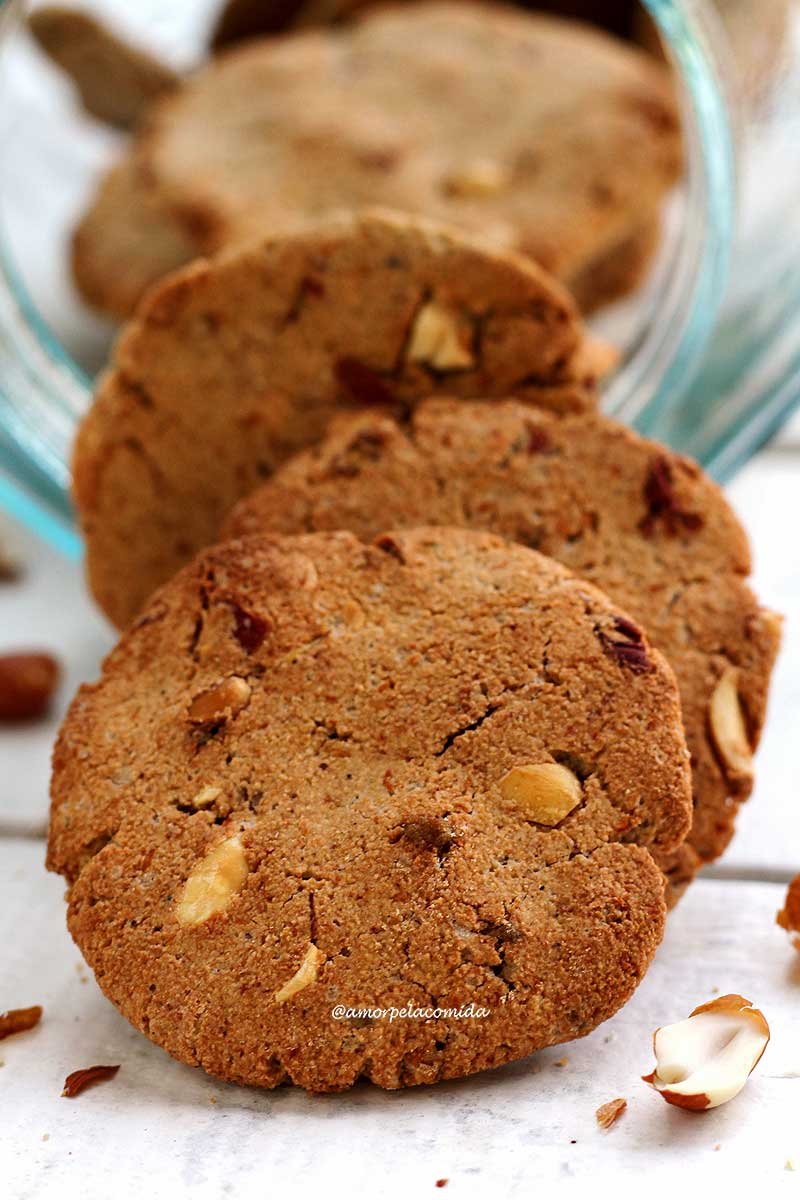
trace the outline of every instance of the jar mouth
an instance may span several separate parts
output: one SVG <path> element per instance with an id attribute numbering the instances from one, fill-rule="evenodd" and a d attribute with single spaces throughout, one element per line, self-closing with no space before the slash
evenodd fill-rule
<path id="1" fill-rule="evenodd" d="M 591 323 L 601 332 L 622 328 L 626 354 L 623 363 L 605 385 L 602 405 L 607 413 L 654 433 L 677 395 L 685 391 L 711 334 L 723 298 L 735 222 L 736 177 L 734 143 L 724 85 L 725 69 L 718 51 L 726 39 L 716 36 L 713 14 L 707 1 L 684 6 L 679 0 L 645 0 L 675 69 L 683 121 L 686 164 L 685 177 L 669 207 L 664 249 L 649 281 L 634 302 L 638 307 L 633 321 L 618 309 Z M 55 519 L 69 542 L 71 518 L 68 495 L 70 450 L 76 427 L 91 398 L 91 373 L 69 352 L 62 332 L 56 333 L 14 252 L 3 221 L 3 197 L 0 193 L 0 355 L 9 360 L 0 383 L 0 463 L 22 491 L 15 511 L 25 508 L 27 522 L 31 524 L 30 506 L 43 505 L 50 520 Z M 15 30 L 27 6 L 23 0 L 0 0 L 0 90 L 5 73 L 3 48 L 19 35 Z M 112 140 L 106 137 L 103 153 L 107 159 Z M 0 492 L 0 503 L 10 504 L 9 496 Z M 6 143 L 0 141 L 0 160 Z M 74 553 L 79 544 L 73 533 Z M 43 531 L 53 541 L 52 530 Z"/>

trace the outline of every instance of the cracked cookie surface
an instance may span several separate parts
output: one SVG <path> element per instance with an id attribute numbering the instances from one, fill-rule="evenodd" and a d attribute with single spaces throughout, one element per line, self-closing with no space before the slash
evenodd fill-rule
<path id="1" fill-rule="evenodd" d="M 625 1002 L 646 970 L 664 923 L 663 879 L 649 851 L 676 847 L 687 831 L 690 807 L 688 764 L 674 676 L 640 630 L 596 589 L 533 551 L 469 530 L 427 529 L 383 535 L 369 545 L 346 533 L 239 540 L 209 550 L 162 588 L 105 662 L 101 680 L 79 690 L 55 749 L 48 865 L 70 881 L 68 926 L 105 992 L 130 1021 L 176 1057 L 228 1080 L 271 1087 L 287 1079 L 318 1092 L 346 1088 L 361 1076 L 390 1088 L 467 1075 L 588 1032 Z M 488 1010 L 486 1018 L 333 1018 L 332 1009 L 460 1008 L 471 1003 Z M 623 647 L 640 648 L 635 667 Z"/>
<path id="2" fill-rule="evenodd" d="M 441 399 L 419 405 L 407 430 L 385 417 L 340 419 L 320 447 L 291 460 L 271 481 L 237 506 L 223 529 L 226 537 L 267 530 L 284 534 L 342 527 L 369 538 L 387 523 L 399 528 L 425 522 L 481 528 L 530 545 L 593 582 L 642 624 L 674 669 L 680 686 L 685 729 L 693 765 L 694 821 L 689 838 L 677 854 L 659 857 L 676 897 L 700 865 L 721 855 L 732 835 L 738 805 L 750 794 L 753 778 L 752 755 L 764 723 L 769 679 L 780 641 L 780 619 L 760 606 L 746 583 L 751 558 L 745 533 L 718 487 L 693 463 L 597 414 L 557 417 L 528 410 L 512 401 L 486 405 Z M 731 756 L 729 729 L 736 733 L 737 709 L 745 727 L 740 754 Z"/>
<path id="3" fill-rule="evenodd" d="M 343 408 L 383 407 L 403 414 L 431 392 L 492 396 L 511 394 L 554 409 L 595 405 L 597 365 L 572 302 L 555 282 L 528 260 L 501 253 L 431 223 L 398 215 L 370 213 L 337 219 L 211 262 L 192 264 L 154 290 L 116 345 L 113 361 L 79 430 L 73 460 L 73 495 L 86 542 L 89 582 L 98 603 L 119 627 L 127 623 L 154 588 L 214 538 L 224 513 L 295 451 L 321 438 L 331 417 Z"/>

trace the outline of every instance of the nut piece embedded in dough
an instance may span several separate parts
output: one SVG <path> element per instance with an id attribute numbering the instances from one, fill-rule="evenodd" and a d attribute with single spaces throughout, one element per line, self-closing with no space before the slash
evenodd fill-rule
<path id="1" fill-rule="evenodd" d="M 311 942 L 302 963 L 295 974 L 274 994 L 274 1001 L 279 1004 L 284 1003 L 299 992 L 316 981 L 319 965 L 322 959 L 321 951 Z"/>
<path id="2" fill-rule="evenodd" d="M 752 753 L 738 691 L 739 669 L 728 666 L 717 683 L 710 702 L 709 717 L 712 736 L 717 750 L 725 766 L 733 777 L 751 779 L 753 775 L 753 764 Z"/>
<path id="3" fill-rule="evenodd" d="M 732 994 L 720 997 L 695 1009 L 688 1019 L 657 1030 L 654 1036 L 656 1067 L 652 1074 L 643 1078 L 655 1088 L 669 1104 L 695 1111 L 702 1111 L 726 1103 L 740 1092 L 760 1059 L 770 1039 L 769 1027 L 762 1013 L 741 996 Z"/>
<path id="4" fill-rule="evenodd" d="M 199 724 L 215 723 L 237 715 L 248 704 L 251 694 L 251 688 L 245 680 L 237 676 L 230 676 L 197 695 L 189 706 L 188 719 Z"/>
<path id="5" fill-rule="evenodd" d="M 234 836 L 218 844 L 196 866 L 187 879 L 176 911 L 176 917 L 180 926 L 189 927 L 205 922 L 211 917 L 226 910 L 234 896 L 244 885 L 248 872 L 243 846 L 239 837 Z"/>
<path id="6" fill-rule="evenodd" d="M 501 780 L 500 787 L 503 799 L 519 808 L 526 818 L 547 826 L 554 826 L 562 820 L 580 803 L 582 794 L 580 781 L 569 769 L 559 763 L 540 763 L 515 767 Z"/>
<path id="7" fill-rule="evenodd" d="M 415 319 L 408 346 L 408 357 L 411 361 L 422 363 L 436 370 L 443 371 L 468 369 L 474 366 L 474 358 L 466 345 L 468 333 L 460 324 L 458 315 L 433 299 L 421 307 Z"/>
<path id="8" fill-rule="evenodd" d="M 202 809 L 207 807 L 214 803 L 222 793 L 222 788 L 211 786 L 205 786 L 197 792 L 191 801 L 191 807 L 195 809 Z"/>
<path id="9" fill-rule="evenodd" d="M 449 195 L 460 198 L 477 198 L 493 196 L 507 187 L 510 177 L 508 170 L 492 159 L 477 158 L 453 170 L 444 180 L 444 190 Z"/>

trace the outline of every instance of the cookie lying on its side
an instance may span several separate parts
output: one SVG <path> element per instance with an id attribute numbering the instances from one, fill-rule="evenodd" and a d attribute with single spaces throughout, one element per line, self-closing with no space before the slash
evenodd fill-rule
<path id="1" fill-rule="evenodd" d="M 317 1092 L 346 1088 L 361 1076 L 391 1088 L 470 1074 L 588 1032 L 625 1002 L 644 973 L 664 927 L 663 879 L 648 850 L 670 851 L 687 832 L 690 809 L 689 771 L 674 676 L 639 628 L 596 589 L 533 551 L 474 531 L 436 529 L 386 534 L 369 546 L 347 533 L 243 540 L 211 549 L 161 589 L 108 658 L 99 682 L 81 689 L 64 723 L 55 752 L 48 864 L 70 882 L 69 928 L 107 995 L 137 1027 L 179 1059 L 236 1082 L 273 1087 L 287 1078 Z M 471 1006 L 488 1011 L 471 1018 L 427 1012 Z M 376 1011 L 410 1006 L 423 1012 L 391 1021 Z"/>
<path id="2" fill-rule="evenodd" d="M 90 208 L 73 234 L 71 249 L 71 266 L 74 280 L 83 298 L 94 308 L 122 320 L 131 314 L 146 290 L 170 272 L 192 260 L 198 254 L 194 242 L 178 223 L 158 204 L 154 190 L 148 187 L 131 160 L 125 160 L 105 175 Z"/>
<path id="3" fill-rule="evenodd" d="M 673 901 L 701 864 L 719 857 L 732 836 L 738 804 L 748 796 L 753 782 L 752 754 L 763 726 L 769 681 L 780 638 L 780 618 L 760 606 L 745 582 L 751 566 L 746 536 L 718 487 L 693 463 L 597 414 L 555 418 L 511 402 L 491 405 L 437 399 L 418 407 L 406 432 L 385 417 L 341 418 L 321 447 L 298 456 L 235 510 L 224 527 L 224 537 L 264 530 L 283 534 L 344 527 L 367 539 L 387 524 L 402 528 L 423 522 L 485 529 L 532 546 L 590 580 L 639 621 L 676 671 L 693 769 L 694 816 L 691 834 L 677 855 L 658 857 L 671 882 Z"/>
<path id="4" fill-rule="evenodd" d="M 259 41 L 236 49 L 188 78 L 176 94 L 156 105 L 122 172 L 137 185 L 128 192 L 135 225 L 146 236 L 132 240 L 107 201 L 108 181 L 77 230 L 74 263 L 77 281 L 91 303 L 119 314 L 122 278 L 129 314 L 141 288 L 173 267 L 170 254 L 183 238 L 189 258 L 285 230 L 334 210 L 378 204 L 448 222 L 532 257 L 580 295 L 585 311 L 636 286 L 655 247 L 661 204 L 681 171 L 679 123 L 667 71 L 647 55 L 590 27 L 490 5 L 417 4 L 373 13 L 351 28 Z M 91 265 L 117 262 L 104 287 Z"/>
<path id="5" fill-rule="evenodd" d="M 448 221 L 531 257 L 564 280 L 635 227 L 677 179 L 682 164 L 679 122 L 667 73 L 650 56 L 593 28 L 495 5 L 434 3 L 397 6 L 372 13 L 348 29 L 251 43 L 223 55 L 154 107 L 138 151 L 166 203 L 210 250 L 337 208 L 377 204 Z"/>
<path id="6" fill-rule="evenodd" d="M 404 413 L 432 391 L 485 396 L 514 394 L 556 410 L 594 405 L 597 366 L 572 302 L 559 286 L 534 265 L 417 218 L 370 213 L 326 222 L 298 234 L 261 243 L 239 254 L 190 266 L 157 287 L 116 345 L 113 362 L 79 431 L 73 461 L 74 498 L 87 545 L 90 585 L 103 610 L 119 625 L 127 623 L 153 589 L 214 538 L 225 512 L 294 452 L 320 438 L 337 410 L 378 405 Z"/>

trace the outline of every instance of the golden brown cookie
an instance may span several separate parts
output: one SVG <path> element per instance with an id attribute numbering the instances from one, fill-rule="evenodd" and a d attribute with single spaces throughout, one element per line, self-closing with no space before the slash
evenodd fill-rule
<path id="1" fill-rule="evenodd" d="M 119 626 L 129 621 L 152 590 L 214 537 L 225 512 L 291 454 L 321 437 L 331 417 L 343 408 L 381 407 L 403 413 L 433 390 L 472 396 L 517 394 L 529 402 L 560 409 L 594 405 L 596 370 L 591 349 L 568 295 L 530 261 L 498 252 L 420 219 L 374 213 L 322 223 L 296 235 L 263 242 L 242 253 L 184 269 L 150 293 L 136 320 L 125 330 L 78 435 L 73 464 L 75 502 L 87 544 L 89 581 L 100 606 Z"/>
<path id="2" fill-rule="evenodd" d="M 71 261 L 73 278 L 84 299 L 94 308 L 122 320 L 131 314 L 145 291 L 165 275 L 193 259 L 197 252 L 193 241 L 158 203 L 154 190 L 148 186 L 132 160 L 124 160 L 104 175 L 90 207 L 81 219 L 72 236 Z"/>
<path id="3" fill-rule="evenodd" d="M 593 582 L 641 623 L 676 671 L 693 768 L 694 820 L 690 836 L 676 856 L 659 856 L 676 898 L 701 864 L 719 857 L 732 836 L 738 804 L 748 796 L 753 783 L 753 755 L 764 721 L 769 681 L 780 638 L 780 618 L 760 606 L 745 582 L 751 563 L 745 534 L 718 487 L 693 463 L 599 415 L 554 417 L 511 402 L 488 405 L 435 399 L 417 408 L 406 430 L 386 418 L 341 418 L 321 446 L 288 462 L 271 481 L 239 505 L 223 528 L 226 537 L 262 530 L 286 534 L 344 527 L 367 539 L 388 523 L 398 528 L 424 522 L 486 529 L 534 547 Z"/>
<path id="4" fill-rule="evenodd" d="M 179 81 L 177 73 L 152 55 L 120 38 L 103 24 L 87 13 L 68 6 L 41 5 L 28 15 L 28 28 L 38 45 L 72 81 L 86 111 L 103 121 L 122 128 L 135 127 L 155 99 L 176 87 Z"/>
<path id="5" fill-rule="evenodd" d="M 624 298 L 639 287 L 652 264 L 659 244 L 661 232 L 661 222 L 659 214 L 652 214 L 633 230 L 627 232 L 616 246 L 591 261 L 581 271 L 564 282 L 583 314 L 590 314 L 605 305 Z"/>
<path id="6" fill-rule="evenodd" d="M 172 224 L 177 221 L 194 254 L 208 253 L 296 226 L 299 221 L 340 209 L 377 204 L 446 221 L 531 256 L 569 286 L 581 284 L 593 269 L 608 271 L 609 256 L 620 259 L 615 288 L 638 283 L 641 256 L 653 248 L 637 238 L 645 222 L 655 223 L 665 193 L 679 175 L 681 159 L 677 116 L 666 70 L 642 52 L 599 31 L 570 22 L 488 5 L 418 4 L 372 13 L 353 27 L 250 42 L 227 53 L 189 78 L 174 96 L 155 106 L 133 153 L 131 166 L 143 204 L 133 216 L 136 227 L 155 217 L 153 246 L 128 240 L 112 219 L 104 223 L 93 209 L 85 239 L 117 247 L 123 277 L 151 279 L 161 238 L 173 247 Z M 88 297 L 95 304 L 103 292 L 95 287 Z M 604 298 L 589 292 L 591 307 Z M 147 265 L 134 261 L 140 248 Z"/>
<path id="7" fill-rule="evenodd" d="M 593 587 L 535 552 L 474 531 L 436 529 L 386 534 L 368 545 L 345 533 L 282 539 L 256 537 L 210 549 L 160 590 L 106 661 L 100 681 L 79 690 L 55 750 L 48 864 L 69 880 L 69 928 L 105 992 L 130 1021 L 177 1058 L 231 1081 L 273 1087 L 287 1079 L 317 1092 L 344 1089 L 363 1076 L 389 1089 L 466 1075 L 587 1033 L 626 1001 L 650 962 L 664 923 L 663 880 L 649 851 L 672 849 L 686 833 L 690 809 L 689 773 L 674 675 L 640 629 Z"/>
<path id="8" fill-rule="evenodd" d="M 212 62 L 154 108 L 139 146 L 140 157 L 166 203 L 208 251 L 341 207 L 378 204 L 447 221 L 529 255 L 564 280 L 619 242 L 675 181 L 681 168 L 679 125 L 667 73 L 648 55 L 593 28 L 495 5 L 432 3 L 381 9 L 342 31 L 317 30 L 298 36 L 247 43 Z"/>

